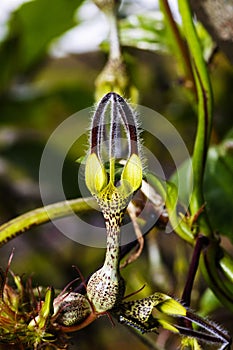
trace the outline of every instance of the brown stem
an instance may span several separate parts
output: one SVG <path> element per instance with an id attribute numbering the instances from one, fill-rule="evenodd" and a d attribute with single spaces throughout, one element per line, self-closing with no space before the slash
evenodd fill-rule
<path id="1" fill-rule="evenodd" d="M 182 300 L 186 306 L 190 306 L 191 294 L 192 290 L 194 281 L 198 267 L 201 253 L 204 247 L 208 245 L 209 241 L 207 237 L 199 235 L 196 241 L 196 243 L 194 249 L 192 258 L 188 274 L 187 279 L 183 292 L 182 296 Z"/>

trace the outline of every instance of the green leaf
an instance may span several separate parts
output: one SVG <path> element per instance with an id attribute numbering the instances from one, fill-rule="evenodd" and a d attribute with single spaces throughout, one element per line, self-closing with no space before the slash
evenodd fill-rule
<path id="1" fill-rule="evenodd" d="M 203 53 L 203 57 L 207 63 L 212 54 L 214 49 L 215 49 L 215 43 L 214 43 L 212 38 L 200 22 L 196 22 L 195 26 L 197 31 L 200 43 L 202 48 Z"/>
<path id="2" fill-rule="evenodd" d="M 8 35 L 2 43 L 0 49 L 0 63 L 1 67 L 4 67 L 0 81 L 0 86 L 4 87 L 8 84 L 14 75 L 20 73 L 24 72 L 38 63 L 44 56 L 47 51 L 49 45 L 53 39 L 63 34 L 63 33 L 77 24 L 74 19 L 74 13 L 83 0 L 74 0 L 70 1 L 62 0 L 53 0 L 49 1 L 43 0 L 36 0 L 24 4 L 12 14 L 8 25 L 9 29 Z"/>
<path id="3" fill-rule="evenodd" d="M 207 204 L 207 209 L 211 223 L 214 229 L 220 233 L 227 236 L 233 243 L 233 185 L 232 187 L 233 179 L 233 138 L 223 141 L 222 145 L 210 148 L 208 155 L 206 172 L 204 182 L 204 191 Z"/>
<path id="4" fill-rule="evenodd" d="M 169 181 L 165 182 L 165 181 L 160 179 L 151 173 L 147 173 L 147 180 L 153 187 L 161 196 L 165 202 L 166 207 L 168 214 L 170 223 L 174 231 L 183 239 L 192 244 L 193 242 L 193 234 L 190 227 L 188 222 L 181 216 L 177 212 L 178 198 L 179 200 L 177 186 L 173 183 Z"/>
<path id="5" fill-rule="evenodd" d="M 75 25 L 74 16 L 74 12 L 82 2 L 82 0 L 75 0 L 71 1 L 61 0 L 50 0 L 49 3 L 45 0 L 37 0 L 24 4 L 15 14 L 15 21 L 19 22 L 22 35 L 21 40 L 21 58 L 23 58 L 22 62 L 25 67 L 40 57 L 46 50 L 52 39 L 57 37 Z"/>
<path id="6" fill-rule="evenodd" d="M 230 131 L 227 138 L 219 145 L 211 147 L 208 152 L 204 181 L 204 194 L 207 212 L 213 229 L 226 236 L 233 242 L 233 185 L 233 136 L 229 137 L 233 134 L 233 131 Z M 185 161 L 171 178 L 171 181 L 177 184 L 178 178 L 183 183 L 182 190 L 179 194 L 179 198 L 181 202 L 186 201 L 190 190 L 190 172 L 187 163 Z"/>

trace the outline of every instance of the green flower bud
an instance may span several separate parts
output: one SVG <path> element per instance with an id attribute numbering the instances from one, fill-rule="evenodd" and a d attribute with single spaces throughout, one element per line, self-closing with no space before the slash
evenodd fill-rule
<path id="1" fill-rule="evenodd" d="M 106 171 L 101 161 L 100 161 L 95 153 L 91 153 L 93 154 L 88 155 L 86 163 L 85 174 L 85 176 L 86 184 L 90 192 L 94 195 L 99 193 L 107 184 L 107 176 Z"/>
<path id="2" fill-rule="evenodd" d="M 136 154 L 132 154 L 130 158 L 128 160 L 123 169 L 121 177 L 122 185 L 122 186 L 127 187 L 130 189 L 130 193 L 132 193 L 136 191 L 141 185 L 142 181 L 142 166 L 140 158 Z"/>
<path id="3" fill-rule="evenodd" d="M 174 299 L 170 298 L 169 298 L 158 305 L 157 304 L 157 309 L 163 313 L 167 315 L 180 316 L 186 316 L 187 311 L 183 305 Z"/>

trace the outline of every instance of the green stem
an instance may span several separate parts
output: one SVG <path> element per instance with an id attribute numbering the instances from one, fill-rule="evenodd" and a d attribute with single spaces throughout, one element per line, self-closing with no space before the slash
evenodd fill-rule
<path id="1" fill-rule="evenodd" d="M 111 12 L 113 13 L 108 14 L 108 17 L 110 29 L 110 48 L 109 59 L 112 60 L 121 60 L 121 52 L 119 38 L 118 27 L 117 16 L 115 11 Z"/>
<path id="2" fill-rule="evenodd" d="M 85 198 L 85 200 L 81 198 L 76 199 L 64 201 L 53 204 L 40 208 L 30 211 L 15 218 L 0 226 L 0 246 L 2 246 L 6 243 L 12 239 L 28 230 L 32 227 L 37 226 L 50 221 L 50 220 L 59 218 L 71 215 L 74 212 L 87 212 L 94 209 L 92 207 L 97 207 L 95 199 L 89 198 Z"/>
<path id="3" fill-rule="evenodd" d="M 193 191 L 190 202 L 190 213 L 194 216 L 205 203 L 203 191 L 203 180 L 206 161 L 207 152 L 209 144 L 212 122 L 212 91 L 210 82 L 200 43 L 193 23 L 192 16 L 188 0 L 178 0 L 185 35 L 192 60 L 192 64 L 196 86 L 198 99 L 198 121 L 197 132 L 194 146 L 193 157 L 193 167 L 194 171 L 193 178 Z M 207 236 L 212 237 L 212 232 L 205 210 L 198 219 L 198 221 L 201 232 Z"/>
<path id="4" fill-rule="evenodd" d="M 202 51 L 193 22 L 188 0 L 178 0 L 183 23 L 183 26 L 189 49 L 193 60 L 193 68 L 198 97 L 198 124 L 196 138 L 194 146 L 193 159 L 193 163 L 194 175 L 193 173 L 194 187 L 190 202 L 190 207 L 191 215 L 195 215 L 204 203 L 203 186 L 203 180 L 207 154 L 209 144 L 212 125 L 212 106 L 213 102 L 212 95 L 212 90 L 206 65 L 204 61 Z M 214 240 L 214 236 L 205 211 L 198 218 L 199 229 L 204 235 L 211 238 L 209 246 L 205 249 L 201 257 L 201 265 L 202 271 L 210 287 L 223 304 L 232 310 L 233 299 L 232 290 L 232 285 L 233 275 L 232 271 L 233 265 L 231 257 L 222 250 L 222 259 L 220 258 L 221 249 L 218 241 Z"/>
<path id="5" fill-rule="evenodd" d="M 174 44 L 175 50 L 178 54 L 180 62 L 185 74 L 187 79 L 191 82 L 193 88 L 195 89 L 195 84 L 194 79 L 191 62 L 190 61 L 189 53 L 186 42 L 185 42 L 180 33 L 180 31 L 177 24 L 172 15 L 172 13 L 169 4 L 167 0 L 160 0 L 160 7 L 163 13 L 165 21 L 166 27 L 170 32 L 170 34 L 173 40 L 172 41 L 173 46 Z"/>

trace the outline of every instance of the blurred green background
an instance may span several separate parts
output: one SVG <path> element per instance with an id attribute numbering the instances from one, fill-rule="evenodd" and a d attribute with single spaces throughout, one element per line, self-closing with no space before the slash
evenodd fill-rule
<path id="1" fill-rule="evenodd" d="M 71 29 L 86 24 L 86 30 L 95 32 L 95 27 L 85 19 L 85 14 L 92 9 L 95 18 L 102 19 L 102 15 L 91 2 L 58 0 L 37 0 L 23 4 L 14 10 L 8 19 L 1 36 L 0 47 L 0 218 L 1 224 L 18 215 L 42 205 L 38 182 L 40 159 L 48 137 L 60 123 L 74 113 L 94 104 L 95 82 L 107 59 L 108 46 L 107 41 L 108 27 L 104 28 L 105 40 L 101 48 L 94 47 L 72 52 L 72 42 L 69 50 L 59 51 L 58 38 Z M 127 65 L 132 83 L 139 91 L 139 103 L 159 112 L 173 124 L 182 137 L 191 153 L 195 134 L 196 122 L 195 112 L 189 94 L 183 83 L 182 69 L 166 45 L 166 31 L 159 10 L 154 9 L 155 17 L 151 16 L 151 9 L 128 0 L 120 9 L 120 16 L 122 32 L 123 54 Z M 5 268 L 13 246 L 15 250 L 11 269 L 18 274 L 32 275 L 35 285 L 52 286 L 62 288 L 78 275 L 71 265 L 77 265 L 84 276 L 87 276 L 103 262 L 104 250 L 84 246 L 70 240 L 60 233 L 53 224 L 49 223 L 38 228 L 34 228 L 1 248 L 0 265 Z M 138 289 L 146 282 L 145 295 L 159 289 L 179 297 L 183 286 L 190 256 L 190 249 L 173 234 L 166 235 L 154 230 L 148 237 L 143 255 L 139 260 L 123 272 L 127 282 L 129 292 Z M 218 52 L 210 63 L 211 80 L 213 84 L 215 102 L 212 144 L 219 144 L 233 126 L 232 112 L 233 108 L 233 70 L 223 53 Z M 126 327 L 118 325 L 114 329 L 106 316 L 81 331 L 73 338 L 71 349 L 141 349 L 147 349 Z M 224 244 L 230 249 L 229 239 L 233 233 L 232 197 L 228 186 L 222 191 L 220 185 L 220 193 L 207 193 L 223 212 L 215 224 L 218 230 L 224 216 L 225 233 Z M 84 155 L 87 148 L 83 137 L 78 146 L 76 155 L 71 154 L 66 160 L 64 176 L 64 182 L 67 198 L 74 198 L 79 195 L 77 177 L 77 165 L 74 160 Z M 146 139 L 169 178 L 175 170 L 174 165 L 160 148 L 153 149 L 153 143 Z M 198 308 L 200 295 L 206 288 L 200 275 L 193 294 L 194 307 Z M 219 323 L 224 323 L 233 330 L 232 318 L 225 309 L 220 309 L 216 317 Z M 211 184 L 219 184 L 218 174 L 212 173 Z M 173 350 L 175 342 L 173 336 L 169 341 Z M 228 158 L 232 161 L 232 146 Z M 231 168 L 227 178 L 233 174 Z M 135 33 L 133 42 L 131 31 Z M 75 47 L 80 44 L 78 38 Z M 160 343 L 165 341 L 161 336 Z M 161 261 L 155 260 L 159 256 Z"/>

